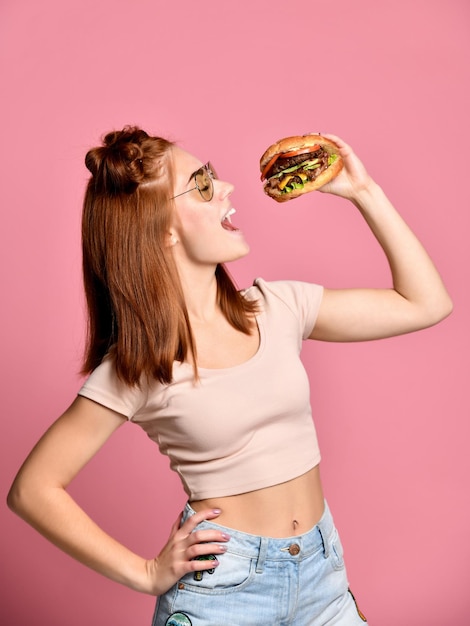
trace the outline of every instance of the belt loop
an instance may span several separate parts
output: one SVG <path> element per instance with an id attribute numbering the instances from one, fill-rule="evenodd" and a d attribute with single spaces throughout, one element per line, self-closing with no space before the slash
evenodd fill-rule
<path id="1" fill-rule="evenodd" d="M 268 547 L 268 537 L 260 537 L 260 543 L 258 557 L 256 567 L 256 573 L 262 573 Z"/>
<path id="2" fill-rule="evenodd" d="M 320 521 L 317 526 L 322 541 L 324 558 L 327 559 L 329 556 L 330 551 L 328 539 L 328 534 L 326 529 L 322 528 L 322 524 Z"/>

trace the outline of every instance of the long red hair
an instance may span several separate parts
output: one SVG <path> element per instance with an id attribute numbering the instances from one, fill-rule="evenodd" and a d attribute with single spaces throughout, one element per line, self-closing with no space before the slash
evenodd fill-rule
<path id="1" fill-rule="evenodd" d="M 101 146 L 92 149 L 86 154 L 85 162 L 92 175 L 88 183 L 84 199 L 82 225 L 83 274 L 88 313 L 88 330 L 82 373 L 87 374 L 97 367 L 108 352 L 113 357 L 118 377 L 129 385 L 140 384 L 143 375 L 167 383 L 171 382 L 173 362 L 185 360 L 191 354 L 197 376 L 196 349 L 178 274 L 167 238 L 172 223 L 174 178 L 171 141 L 158 137 L 153 137 L 137 127 L 127 127 L 120 131 L 107 133 Z M 218 265 L 216 271 L 219 304 L 230 324 L 248 335 L 251 330 L 251 318 L 256 306 L 242 297 L 224 266 Z"/>

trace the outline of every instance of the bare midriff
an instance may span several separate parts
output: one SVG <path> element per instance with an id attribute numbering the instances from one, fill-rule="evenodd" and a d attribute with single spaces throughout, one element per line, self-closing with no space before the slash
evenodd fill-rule
<path id="1" fill-rule="evenodd" d="M 226 497 L 212 498 L 191 502 L 192 508 L 197 511 L 207 508 L 217 508 L 222 511 L 219 517 L 213 521 L 221 525 L 251 534 L 278 538 L 294 536 L 307 532 L 320 520 L 324 510 L 324 499 L 320 476 L 319 465 L 295 479 L 265 488 L 250 492 Z"/>

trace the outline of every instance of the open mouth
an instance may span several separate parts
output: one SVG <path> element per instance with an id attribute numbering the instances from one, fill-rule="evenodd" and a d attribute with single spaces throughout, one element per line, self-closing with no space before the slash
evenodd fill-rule
<path id="1" fill-rule="evenodd" d="M 231 221 L 231 216 L 236 212 L 234 208 L 231 208 L 224 216 L 221 221 L 221 224 L 224 229 L 230 231 L 238 231 L 239 229 L 234 226 Z"/>

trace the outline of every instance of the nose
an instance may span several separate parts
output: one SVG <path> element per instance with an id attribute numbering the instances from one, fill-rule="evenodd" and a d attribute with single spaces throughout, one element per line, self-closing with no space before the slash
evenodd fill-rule
<path id="1" fill-rule="evenodd" d="M 215 194 L 221 199 L 225 199 L 233 193 L 234 189 L 234 185 L 231 183 L 217 179 L 218 180 L 214 180 L 214 186 Z"/>

